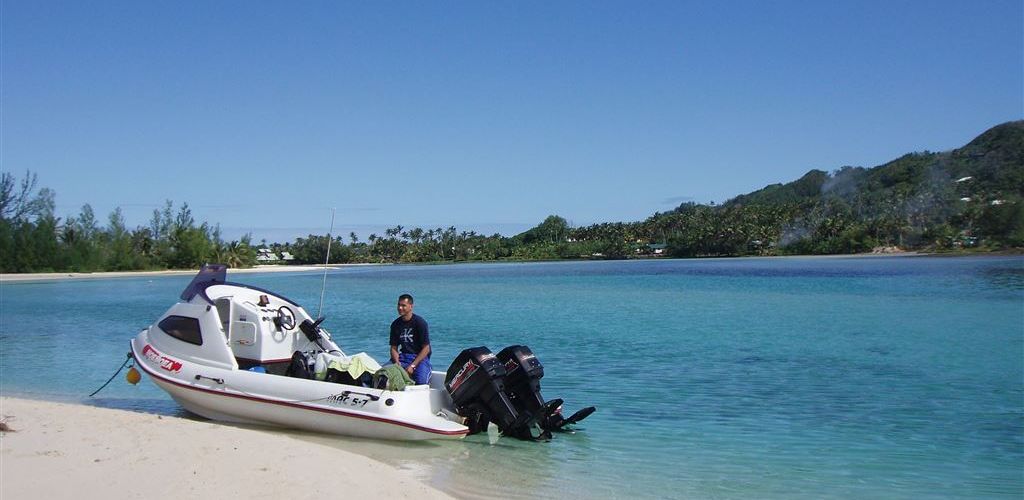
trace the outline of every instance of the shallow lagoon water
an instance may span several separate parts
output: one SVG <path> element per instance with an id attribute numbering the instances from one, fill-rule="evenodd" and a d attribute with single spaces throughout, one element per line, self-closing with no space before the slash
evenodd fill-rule
<path id="1" fill-rule="evenodd" d="M 769 258 L 412 266 L 362 266 L 329 271 L 324 307 L 325 325 L 348 353 L 365 352 L 386 360 L 386 332 L 398 293 L 409 292 L 416 296 L 416 311 L 431 323 L 434 369 L 443 369 L 462 348 L 486 344 L 494 351 L 513 343 L 529 344 L 545 366 L 544 396 L 564 398 L 568 412 L 593 404 L 599 408 L 576 432 L 542 444 L 503 439 L 493 447 L 480 435 L 461 442 L 386 443 L 292 432 L 293 437 L 348 449 L 385 461 L 459 497 L 563 498 L 610 497 L 675 498 L 914 498 L 929 497 L 1020 498 L 1024 493 L 1024 257 L 859 257 L 855 258 Z M 0 387 L 2 393 L 172 414 L 184 413 L 148 380 L 133 388 L 119 378 L 94 399 L 83 398 L 103 383 L 124 360 L 130 338 L 172 304 L 191 277 L 153 277 L 4 285 L 0 289 Z M 323 273 L 229 274 L 229 278 L 280 292 L 316 313 Z"/>

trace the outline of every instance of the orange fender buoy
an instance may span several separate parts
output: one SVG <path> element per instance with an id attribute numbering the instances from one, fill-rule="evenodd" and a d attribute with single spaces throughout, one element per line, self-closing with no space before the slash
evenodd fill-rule
<path id="1" fill-rule="evenodd" d="M 136 385 L 141 379 L 141 375 L 133 365 L 129 370 L 126 375 L 126 379 L 129 384 Z"/>

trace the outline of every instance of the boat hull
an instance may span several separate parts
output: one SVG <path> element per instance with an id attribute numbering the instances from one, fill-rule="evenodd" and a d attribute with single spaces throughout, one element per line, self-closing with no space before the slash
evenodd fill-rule
<path id="1" fill-rule="evenodd" d="M 195 365 L 158 351 L 148 343 L 145 330 L 131 342 L 133 355 L 144 372 L 186 410 L 209 419 L 228 422 L 278 426 L 332 434 L 376 439 L 405 440 L 460 439 L 469 433 L 468 428 L 441 416 L 450 404 L 447 394 L 429 386 L 414 386 L 405 391 L 389 391 L 258 373 L 235 369 L 231 370 Z"/>

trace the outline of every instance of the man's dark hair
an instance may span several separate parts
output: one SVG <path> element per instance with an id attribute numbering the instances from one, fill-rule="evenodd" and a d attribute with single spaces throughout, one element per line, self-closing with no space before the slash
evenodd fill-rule
<path id="1" fill-rule="evenodd" d="M 403 294 L 399 296 L 398 301 L 407 300 L 410 304 L 414 304 L 414 300 L 412 296 L 409 294 Z"/>

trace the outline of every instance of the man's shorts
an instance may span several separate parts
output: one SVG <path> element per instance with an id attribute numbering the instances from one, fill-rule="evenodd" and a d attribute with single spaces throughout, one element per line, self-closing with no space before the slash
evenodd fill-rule
<path id="1" fill-rule="evenodd" d="M 429 357 L 423 359 L 417 366 L 411 377 L 417 385 L 429 384 L 432 371 L 432 367 Z M 400 363 L 403 368 L 407 368 L 411 362 L 415 360 L 416 355 L 412 354 L 401 353 L 399 356 Z"/>

